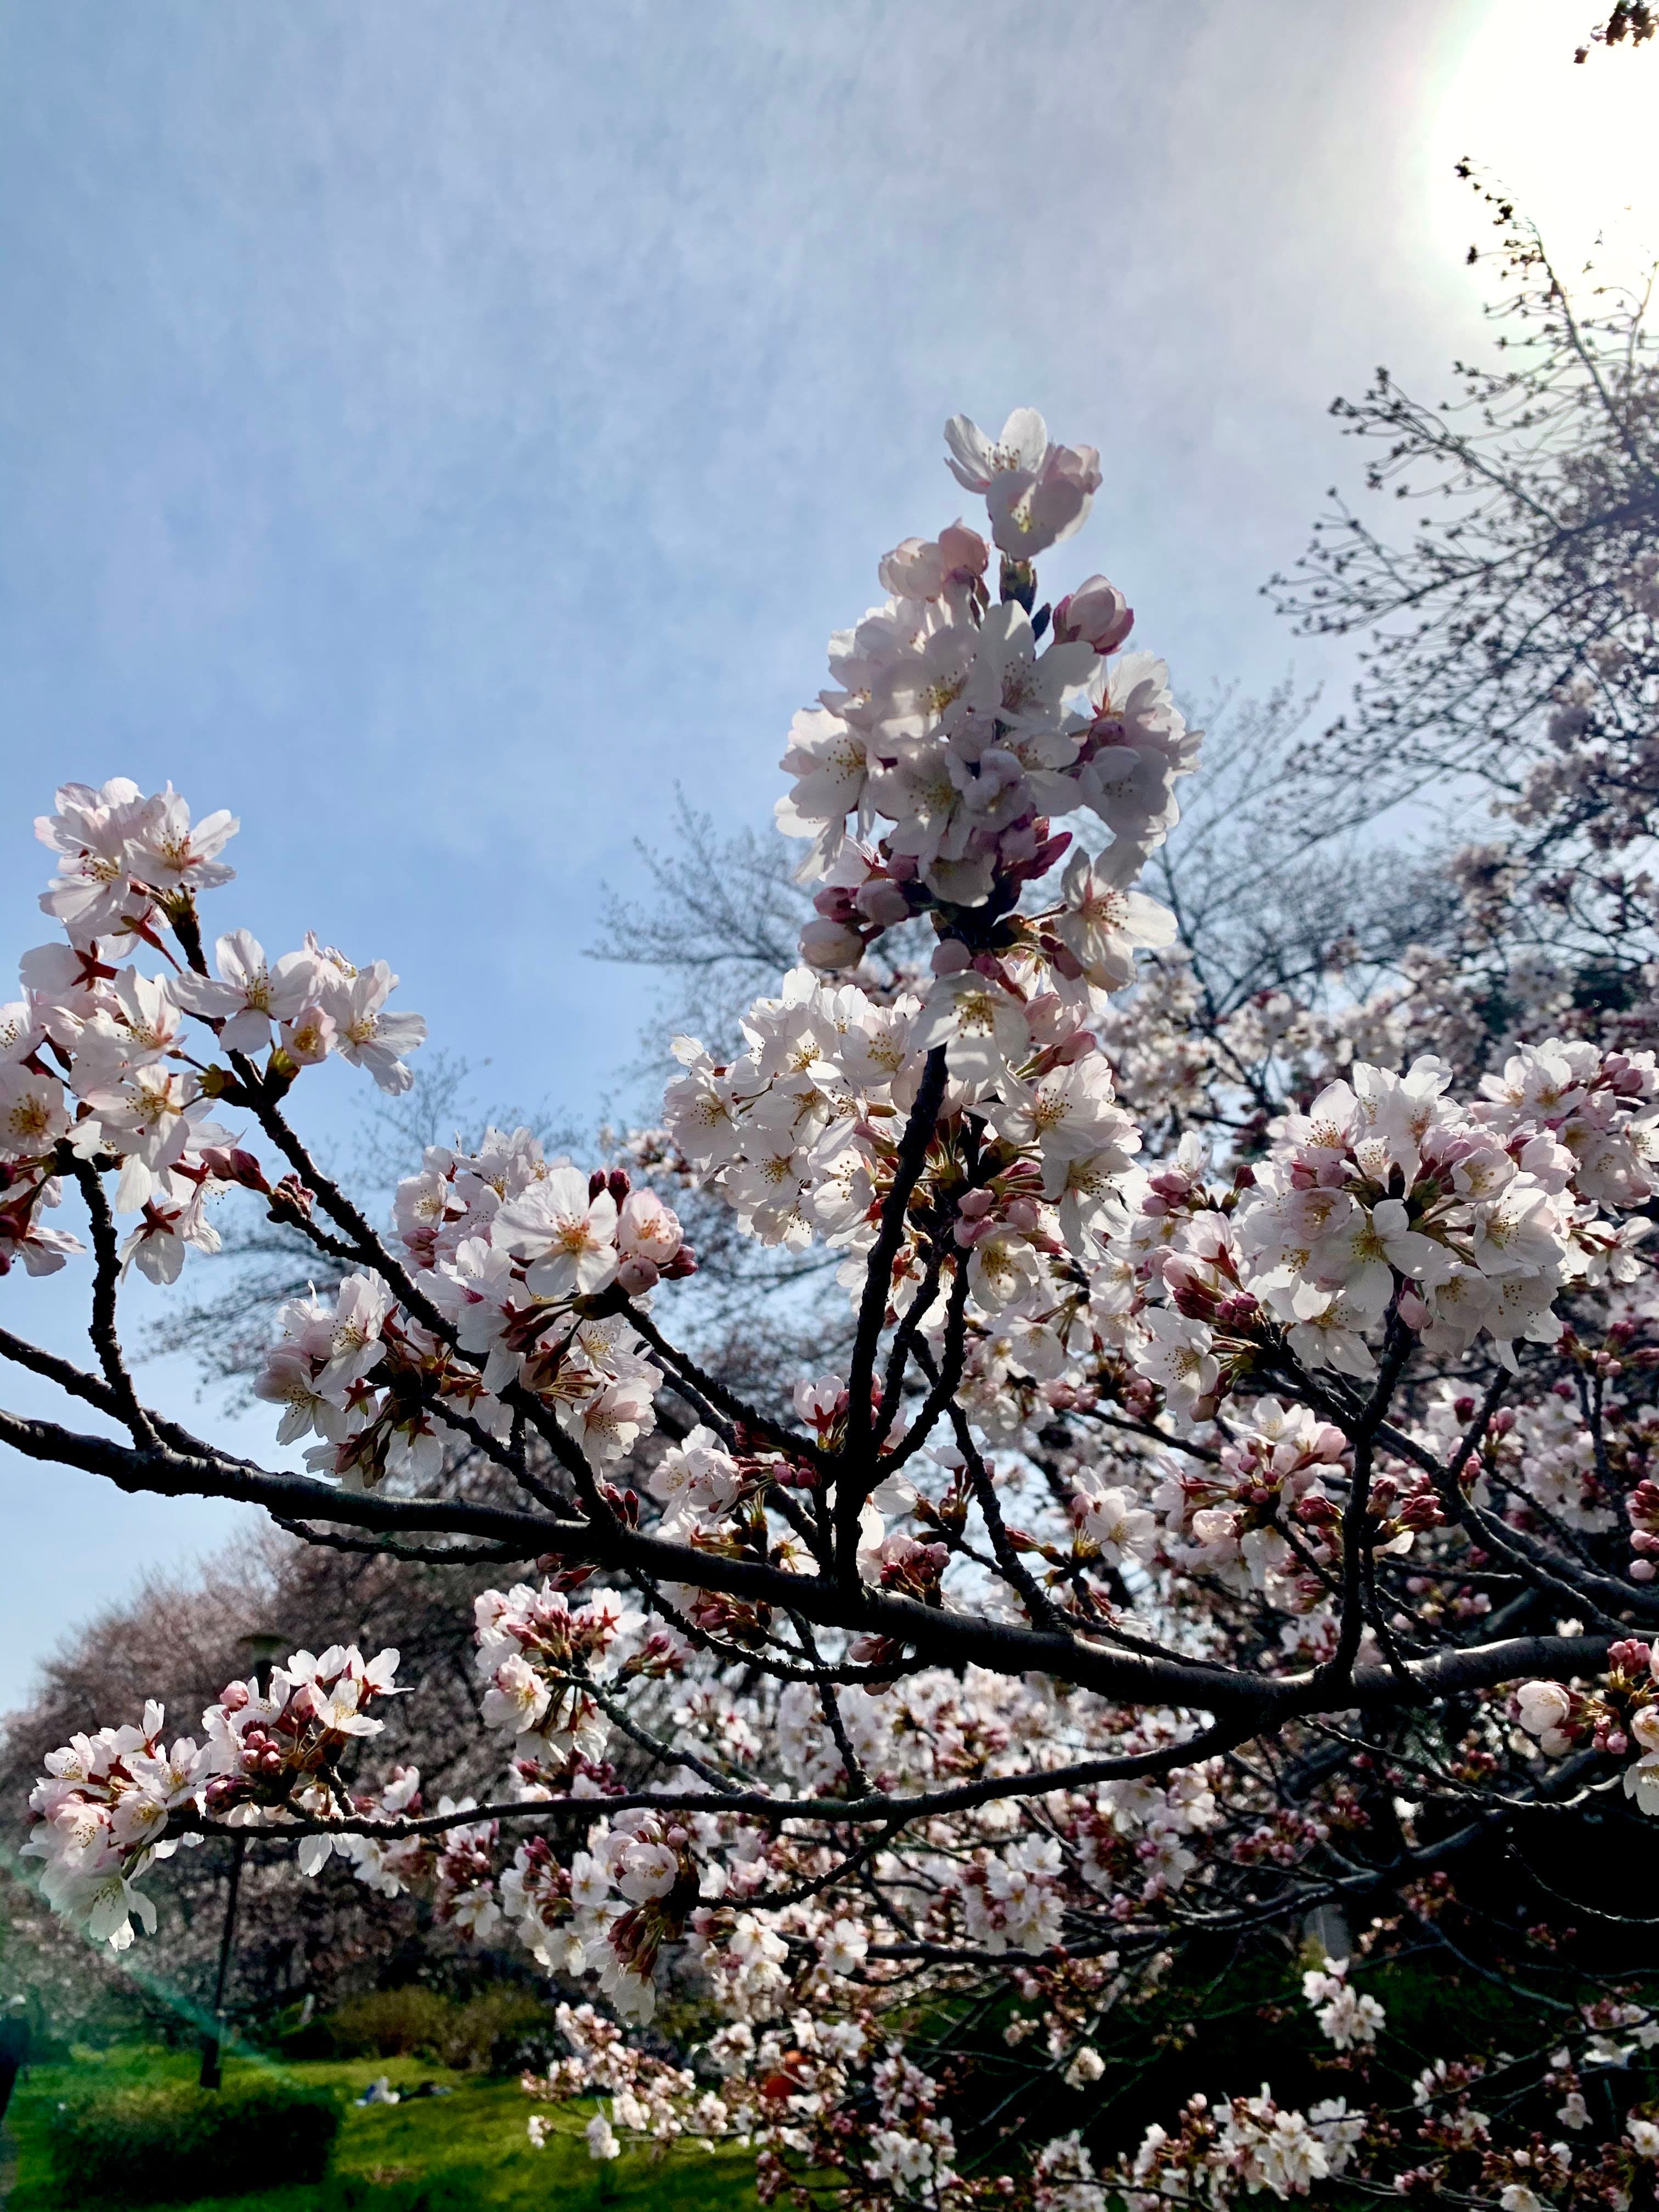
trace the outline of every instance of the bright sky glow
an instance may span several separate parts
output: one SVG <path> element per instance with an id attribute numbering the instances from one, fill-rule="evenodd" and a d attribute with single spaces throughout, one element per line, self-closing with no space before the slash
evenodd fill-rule
<path id="1" fill-rule="evenodd" d="M 1559 65 L 1581 33 L 1557 0 L 1513 0 L 1490 14 L 1450 64 L 1434 114 L 1431 138 L 1435 165 L 1443 173 L 1467 155 L 1499 181 L 1540 228 L 1562 271 L 1577 269 L 1601 234 L 1630 264 L 1659 253 L 1659 53 L 1652 43 L 1640 49 L 1594 50 L 1585 65 Z M 1449 249 L 1480 235 L 1469 221 L 1469 203 L 1454 189 L 1437 195 L 1435 230 Z M 1584 9 L 1584 32 L 1595 17 Z"/>

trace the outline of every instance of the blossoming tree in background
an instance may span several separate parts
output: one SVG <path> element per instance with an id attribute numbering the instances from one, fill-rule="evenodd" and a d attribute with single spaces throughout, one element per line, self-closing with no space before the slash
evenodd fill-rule
<path id="1" fill-rule="evenodd" d="M 562 1985 L 566 2057 L 532 2087 L 543 2102 L 601 2092 L 594 2156 L 635 2136 L 751 2144 L 764 2197 L 1065 2209 L 1344 2188 L 1447 2193 L 1510 2211 L 1650 2191 L 1659 2124 L 1638 2056 L 1659 2040 L 1627 1936 L 1659 1808 L 1656 1312 L 1644 1242 L 1659 1175 L 1659 1061 L 1587 1005 L 1547 1031 L 1516 1024 L 1484 1069 L 1425 1046 L 1409 991 L 1353 1000 L 1298 1031 L 1261 996 L 1205 1030 L 1172 909 L 1146 890 L 1200 754 L 1121 591 L 1099 574 L 1045 598 L 1037 571 L 1088 520 L 1100 466 L 1022 409 L 993 438 L 961 416 L 946 427 L 949 468 L 978 512 L 880 562 L 883 603 L 830 641 L 830 683 L 789 732 L 779 813 L 815 905 L 795 965 L 745 1012 L 733 1050 L 679 1036 L 660 1127 L 595 1165 L 553 1158 L 522 1127 L 411 1159 L 390 1222 L 322 1170 L 301 1132 L 304 1090 L 336 1055 L 397 1095 L 424 1025 L 390 1006 L 396 977 L 316 942 L 271 959 L 246 927 L 204 923 L 234 823 L 124 782 L 65 787 L 41 823 L 61 940 L 24 955 L 22 997 L 0 1016 L 1 1241 L 15 1277 L 74 1267 L 88 1285 L 89 1359 L 0 1331 L 0 1352 L 71 1401 L 62 1419 L 0 1413 L 15 1449 L 139 1490 L 246 1501 L 306 1543 L 476 1571 L 477 1729 L 496 1771 L 482 1802 L 428 1802 L 416 1763 L 377 1761 L 399 1655 L 301 1651 L 178 1725 L 153 1704 L 55 1752 L 32 1800 L 42 1888 L 58 1912 L 118 1948 L 155 1923 L 159 1862 L 213 1835 L 290 1838 L 301 1876 L 337 1858 L 382 1895 L 415 1890 L 461 1940 L 519 1943 Z M 325 1291 L 282 1304 L 255 1387 L 306 1473 L 252 1464 L 143 1402 L 122 1343 L 120 1291 L 132 1268 L 164 1285 L 217 1246 L 214 1200 L 257 1208 L 310 1248 Z M 836 1368 L 736 1380 L 698 1334 L 692 1206 L 763 1249 L 828 1255 L 846 1320 Z M 1103 2135 L 1095 2116 L 1157 2057 L 1165 2082 L 1213 1992 L 1267 1965 L 1325 2054 L 1295 2089 L 1201 2079 Z M 1529 1992 L 1526 2033 L 1445 2010 L 1413 2047 L 1367 1981 L 1424 1956 Z M 696 2037 L 667 2041 L 650 2024 L 664 1990 L 698 2008 Z M 1619 585 L 1634 649 L 1652 655 L 1652 607 Z"/>

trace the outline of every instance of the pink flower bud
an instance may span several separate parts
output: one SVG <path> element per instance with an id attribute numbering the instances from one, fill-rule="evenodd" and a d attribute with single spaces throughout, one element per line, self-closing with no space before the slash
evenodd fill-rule
<path id="1" fill-rule="evenodd" d="M 983 574 L 988 563 L 988 550 L 984 540 L 958 520 L 933 542 L 911 537 L 885 556 L 879 565 L 878 574 L 883 587 L 896 597 L 927 600 L 938 599 L 949 585 L 969 583 Z"/>
<path id="2" fill-rule="evenodd" d="M 985 539 L 959 520 L 941 532 L 939 545 L 951 580 L 965 581 L 984 574 L 988 566 L 989 549 Z"/>
<path id="3" fill-rule="evenodd" d="M 830 972 L 858 966 L 865 950 L 864 939 L 854 929 L 824 916 L 807 924 L 801 934 L 799 947 L 801 957 L 807 965 L 820 971 Z"/>
<path id="4" fill-rule="evenodd" d="M 200 1153 L 201 1164 L 217 1179 L 239 1184 L 246 1188 L 264 1194 L 269 1188 L 257 1158 L 242 1148 L 223 1147 L 208 1147 Z"/>
<path id="5" fill-rule="evenodd" d="M 1121 592 L 1104 577 L 1097 574 L 1089 578 L 1055 607 L 1052 621 L 1056 641 L 1066 642 L 1082 639 L 1103 655 L 1115 651 L 1129 635 L 1134 617 Z"/>
<path id="6" fill-rule="evenodd" d="M 883 928 L 894 927 L 908 919 L 910 910 L 908 902 L 896 884 L 885 878 L 874 878 L 865 884 L 854 895 L 853 902 L 857 911 L 871 922 Z"/>
<path id="7" fill-rule="evenodd" d="M 964 972 L 973 963 L 966 945 L 958 939 L 948 938 L 941 940 L 935 949 L 931 962 L 933 971 L 936 975 L 943 976 Z"/>
<path id="8" fill-rule="evenodd" d="M 943 581 L 943 563 L 939 561 L 938 546 L 919 538 L 913 537 L 903 541 L 883 557 L 878 565 L 878 579 L 883 587 L 897 598 L 928 599 L 936 595 Z"/>
<path id="9" fill-rule="evenodd" d="M 628 1296 L 642 1295 L 654 1287 L 659 1279 L 659 1270 L 648 1260 L 635 1256 L 623 1261 L 618 1268 L 616 1281 Z"/>

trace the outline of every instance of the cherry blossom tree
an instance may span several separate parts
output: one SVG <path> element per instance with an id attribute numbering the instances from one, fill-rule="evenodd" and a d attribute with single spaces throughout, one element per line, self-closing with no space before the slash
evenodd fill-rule
<path id="1" fill-rule="evenodd" d="M 1304 810 L 1367 816 L 1430 789 L 1459 797 L 1444 862 L 1465 908 L 1455 963 L 1502 995 L 1508 970 L 1526 969 L 1534 990 L 1553 988 L 1560 1011 L 1647 1008 L 1656 951 L 1650 850 L 1658 796 L 1653 735 L 1659 690 L 1652 622 L 1659 605 L 1659 372 L 1649 317 L 1653 277 L 1569 285 L 1512 201 L 1462 164 L 1498 240 L 1469 258 L 1498 272 L 1495 360 L 1457 364 L 1458 392 L 1439 405 L 1412 398 L 1383 368 L 1361 401 L 1337 400 L 1332 411 L 1367 453 L 1367 489 L 1388 498 L 1410 529 L 1394 532 L 1335 495 L 1304 559 L 1267 589 L 1308 634 L 1365 639 L 1353 708 L 1304 750 Z"/>
<path id="2" fill-rule="evenodd" d="M 205 927 L 235 823 L 124 781 L 64 787 L 39 824 L 61 939 L 23 955 L 21 998 L 0 1012 L 1 1257 L 15 1280 L 73 1267 L 87 1285 L 88 1358 L 0 1329 L 0 1354 L 64 1394 L 63 1419 L 0 1412 L 0 1439 L 131 1490 L 243 1501 L 306 1547 L 473 1575 L 474 1707 L 434 1716 L 490 1782 L 453 1796 L 453 1742 L 421 1757 L 398 1648 L 299 1650 L 177 1721 L 149 1698 L 52 1751 L 30 1799 L 41 1893 L 67 1922 L 120 1952 L 155 1928 L 163 1863 L 215 1837 L 292 1845 L 296 1881 L 343 1868 L 376 1897 L 417 1893 L 457 1943 L 514 1942 L 560 1984 L 565 2057 L 529 2086 L 539 2103 L 599 2094 L 594 2158 L 635 2137 L 748 2142 L 766 2199 L 1090 2209 L 1343 2187 L 1502 2205 L 1633 2201 L 1659 2151 L 1659 2111 L 1632 2069 L 1659 2035 L 1621 1947 L 1562 1958 L 1556 1925 L 1642 1921 L 1584 1869 L 1585 1838 L 1610 1826 L 1633 1852 L 1659 1807 L 1654 1293 L 1643 1243 L 1659 1177 L 1659 1061 L 1620 1036 L 1516 1034 L 1495 1054 L 1442 1050 L 1421 988 L 1207 999 L 1160 862 L 1201 750 L 1117 586 L 1097 574 L 1045 598 L 1037 572 L 1088 520 L 1100 464 L 1021 408 L 994 437 L 961 416 L 945 433 L 958 491 L 984 508 L 883 558 L 880 604 L 830 641 L 830 682 L 788 732 L 778 813 L 812 904 L 794 963 L 746 1007 L 731 1045 L 678 1035 L 660 1122 L 588 1163 L 555 1155 L 526 1125 L 424 1147 L 382 1210 L 322 1169 L 295 1098 L 336 1058 L 403 1098 L 425 1025 L 394 1006 L 395 975 L 311 939 L 273 959 L 246 927 Z M 121 1291 L 133 1268 L 163 1286 L 212 1262 L 216 1209 L 241 1206 L 307 1245 L 320 1285 L 277 1300 L 253 1387 L 290 1462 L 252 1462 L 144 1402 L 123 1343 Z M 1095 2121 L 1219 1979 L 1268 1965 L 1325 2059 L 1310 2093 L 1191 2078 L 1125 2143 Z M 842 1312 L 833 1360 L 723 1364 L 699 1317 L 693 1209 L 757 1251 L 820 1262 Z M 1391 1968 L 1425 1951 L 1536 1993 L 1539 2027 L 1518 2052 L 1449 2017 L 1406 2064 L 1387 1997 Z M 696 1990 L 697 2035 L 657 2035 L 660 1993 Z M 782 1278 L 777 1345 L 793 1347 L 806 1281 Z"/>

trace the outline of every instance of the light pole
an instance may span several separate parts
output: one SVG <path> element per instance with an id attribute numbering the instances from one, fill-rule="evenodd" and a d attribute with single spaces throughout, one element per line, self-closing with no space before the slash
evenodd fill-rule
<path id="1" fill-rule="evenodd" d="M 200 2087 L 217 2091 L 222 2081 L 222 2049 L 225 2031 L 227 1984 L 233 1951 L 240 1880 L 246 1846 L 246 1832 L 240 1829 L 232 1838 L 225 1910 L 219 1948 L 213 2002 L 213 2030 L 204 2040 L 199 2080 Z M 289 1648 L 289 1639 L 271 1631 L 250 1632 L 238 1641 L 251 1654 L 252 1675 L 261 1693 L 268 1693 L 271 1670 L 278 1653 Z"/>

